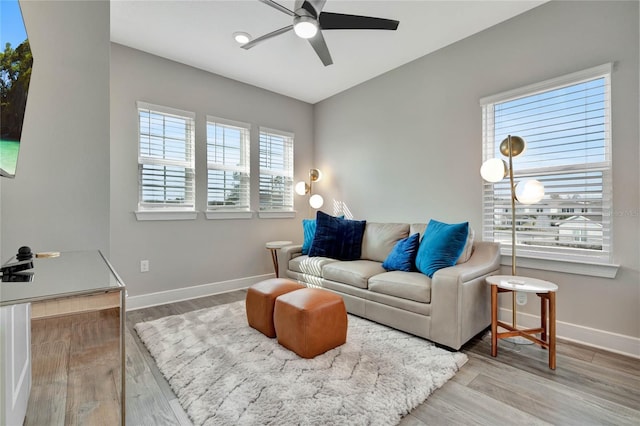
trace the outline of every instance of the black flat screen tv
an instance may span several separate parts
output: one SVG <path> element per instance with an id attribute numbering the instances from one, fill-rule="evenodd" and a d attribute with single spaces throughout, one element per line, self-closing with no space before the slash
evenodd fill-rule
<path id="1" fill-rule="evenodd" d="M 0 176 L 11 178 L 15 177 L 22 136 L 23 123 L 25 114 L 33 60 L 26 29 L 18 0 L 0 0 L 0 44 L 2 48 L 0 55 Z"/>

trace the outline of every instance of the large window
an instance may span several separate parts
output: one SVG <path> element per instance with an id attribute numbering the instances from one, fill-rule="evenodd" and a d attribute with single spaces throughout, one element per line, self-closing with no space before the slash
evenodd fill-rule
<path id="1" fill-rule="evenodd" d="M 138 166 L 139 170 L 139 210 L 171 209 L 176 210 L 195 210 L 194 197 L 194 124 L 195 114 L 190 112 L 182 111 L 171 108 L 138 102 L 139 136 Z"/>
<path id="2" fill-rule="evenodd" d="M 532 205 L 516 204 L 517 254 L 537 258 L 586 262 L 611 262 L 611 212 L 612 204 L 610 106 L 610 82 L 611 66 L 608 64 L 516 90 L 482 99 L 483 127 L 483 161 L 492 158 L 504 158 L 499 151 L 500 142 L 508 135 L 521 136 L 527 143 L 526 151 L 512 161 L 516 181 L 523 179 L 538 179 L 545 187 L 545 196 L 539 203 Z M 511 254 L 511 220 L 509 179 L 504 179 L 496 184 L 484 183 L 483 212 L 483 236 L 485 240 L 502 242 L 503 254 Z"/>
<path id="3" fill-rule="evenodd" d="M 260 171 L 259 183 L 260 203 L 260 212 L 278 211 L 293 212 L 293 143 L 294 139 L 293 134 L 269 129 L 261 128 L 259 141 Z"/>
<path id="4" fill-rule="evenodd" d="M 208 181 L 207 210 L 212 211 L 250 211 L 250 125 L 208 116 L 207 121 L 207 149 Z"/>

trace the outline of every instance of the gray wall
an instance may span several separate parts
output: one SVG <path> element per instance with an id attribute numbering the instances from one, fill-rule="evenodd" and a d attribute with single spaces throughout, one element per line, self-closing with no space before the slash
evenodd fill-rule
<path id="1" fill-rule="evenodd" d="M 296 207 L 299 213 L 296 219 L 261 219 L 256 217 L 246 220 L 207 220 L 201 212 L 196 220 L 182 221 L 137 221 L 134 214 L 138 201 L 137 150 L 137 117 L 136 100 L 196 112 L 196 203 L 199 211 L 206 210 L 206 146 L 205 123 L 207 114 L 252 124 L 252 208 L 258 208 L 257 177 L 258 125 L 295 133 L 295 181 L 304 179 L 311 164 L 313 121 L 311 105 L 120 45 L 111 44 L 111 260 L 127 285 L 130 296 L 152 293 L 273 273 L 270 255 L 263 245 L 269 240 L 283 240 L 302 241 L 300 219 L 308 214 L 305 198 L 296 196 Z M 139 273 L 141 259 L 150 260 L 150 272 Z"/>
<path id="2" fill-rule="evenodd" d="M 616 62 L 612 79 L 614 197 L 614 259 L 622 265 L 615 280 L 519 268 L 519 274 L 551 280 L 559 284 L 558 301 L 558 321 L 573 325 L 574 331 L 595 329 L 640 338 L 640 238 L 638 98 L 639 11 L 637 2 L 551 2 L 315 105 L 315 157 L 317 166 L 327 170 L 332 182 L 330 198 L 345 204 L 355 217 L 375 221 L 427 221 L 431 218 L 452 222 L 467 220 L 481 233 L 481 119 L 479 98 L 609 62 Z M 539 313 L 539 306 L 530 299 L 522 312 Z"/>
<path id="3" fill-rule="evenodd" d="M 6 261 L 17 252 L 18 246 L 29 245 L 34 251 L 54 251 L 88 249 L 101 249 L 107 254 L 109 250 L 109 70 L 110 26 L 109 3 L 105 1 L 22 1 L 21 5 L 34 59 L 20 154 L 15 179 L 0 179 L 2 203 L 1 240 L 2 261 Z"/>

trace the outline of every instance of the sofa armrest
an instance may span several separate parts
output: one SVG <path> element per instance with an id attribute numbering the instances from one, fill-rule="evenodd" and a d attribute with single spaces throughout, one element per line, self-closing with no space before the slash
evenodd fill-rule
<path id="1" fill-rule="evenodd" d="M 287 276 L 289 261 L 294 258 L 302 255 L 302 244 L 295 244 L 282 247 L 278 256 L 278 266 L 281 278 Z"/>
<path id="2" fill-rule="evenodd" d="M 500 268 L 500 258 L 499 243 L 487 242 L 475 242 L 472 255 L 467 262 L 437 271 L 432 278 L 431 299 L 432 308 L 431 319 L 431 337 L 436 341 L 457 350 L 468 340 L 490 324 L 490 288 L 485 282 L 486 276 L 498 273 Z"/>

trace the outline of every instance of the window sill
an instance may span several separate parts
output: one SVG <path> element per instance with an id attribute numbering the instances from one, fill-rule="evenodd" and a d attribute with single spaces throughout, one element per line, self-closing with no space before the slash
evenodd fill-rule
<path id="1" fill-rule="evenodd" d="M 258 217 L 262 219 L 273 219 L 278 218 L 276 219 L 285 218 L 295 218 L 296 216 L 296 211 L 291 211 L 287 210 L 289 211 L 261 211 L 258 213 Z"/>
<path id="2" fill-rule="evenodd" d="M 213 210 L 207 211 L 205 213 L 206 218 L 210 220 L 240 219 L 252 219 L 254 212 L 252 211 L 236 211 Z"/>
<path id="3" fill-rule="evenodd" d="M 197 217 L 198 211 L 187 211 L 165 210 L 159 210 L 155 211 L 149 210 L 144 211 L 135 211 L 136 219 L 139 221 L 156 221 L 179 220 L 195 220 Z"/>
<path id="4" fill-rule="evenodd" d="M 581 275 L 613 279 L 616 275 L 620 265 L 616 264 L 612 264 L 589 262 L 581 262 L 566 260 L 556 260 L 517 256 L 517 265 L 518 267 L 567 273 Z M 512 264 L 510 255 L 501 255 L 501 265 L 508 266 Z"/>

